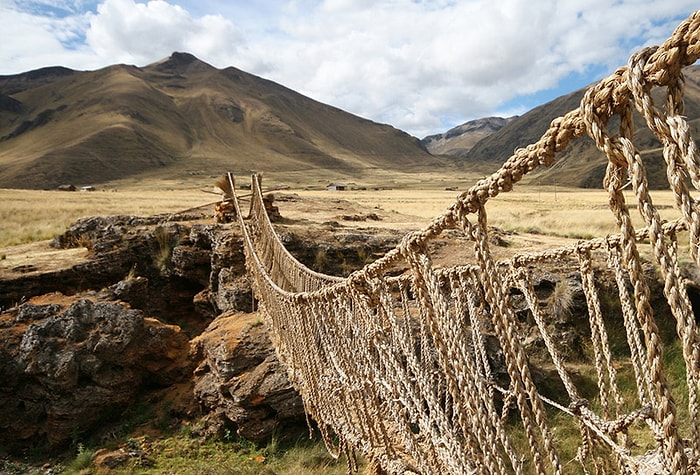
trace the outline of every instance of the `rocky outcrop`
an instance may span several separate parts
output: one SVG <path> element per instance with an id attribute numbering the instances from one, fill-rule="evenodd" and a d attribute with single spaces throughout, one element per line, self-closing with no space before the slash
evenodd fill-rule
<path id="1" fill-rule="evenodd" d="M 254 300 L 246 273 L 241 237 L 235 224 L 214 223 L 200 215 L 144 217 L 118 216 L 82 218 L 52 242 L 56 249 L 85 247 L 89 252 L 79 263 L 43 272 L 39 265 L 24 273 L 0 274 L 5 310 L 0 315 L 0 449 L 20 451 L 32 446 L 60 448 L 108 422 L 115 422 L 130 406 L 175 383 L 191 385 L 188 407 L 198 407 L 206 422 L 203 434 L 233 431 L 250 440 L 261 440 L 307 427 L 301 399 L 288 380 L 254 308 Z M 347 228 L 330 242 L 318 243 L 298 236 L 289 228 L 283 234 L 292 251 L 308 265 L 325 264 L 322 270 L 343 272 L 393 244 L 392 237 L 365 237 Z M 26 302 L 16 307 L 10 302 Z"/>
<path id="2" fill-rule="evenodd" d="M 196 398 L 209 412 L 209 421 L 213 429 L 231 426 L 240 435 L 249 440 L 259 441 L 269 439 L 274 433 L 281 434 L 289 433 L 290 429 L 305 427 L 305 415 L 302 400 L 287 378 L 286 371 L 277 358 L 264 326 L 255 314 L 234 314 L 219 317 L 198 337 L 192 341 L 194 359 L 201 362 L 194 372 L 195 387 L 194 392 Z"/>
<path id="3" fill-rule="evenodd" d="M 129 276 L 139 276 L 148 279 L 148 283 L 130 303 L 151 315 L 172 323 L 181 323 L 185 319 L 199 332 L 218 314 L 231 309 L 250 310 L 252 300 L 249 286 L 237 280 L 245 274 L 244 259 L 240 239 L 234 225 L 221 225 L 204 222 L 201 215 L 147 217 L 121 216 L 97 216 L 79 220 L 64 233 L 53 240 L 52 245 L 57 248 L 86 247 L 90 252 L 89 258 L 84 262 L 48 273 L 36 271 L 19 274 L 8 279 L 0 279 L 3 290 L 0 300 L 0 308 L 9 307 L 28 298 L 50 292 L 58 292 L 70 295 L 111 286 Z M 204 291 L 196 303 L 192 297 Z"/>
<path id="4" fill-rule="evenodd" d="M 191 366 L 189 359 L 189 338 L 176 326 L 165 324 L 119 302 L 107 302 L 89 298 L 71 299 L 57 295 L 43 300 L 57 303 L 26 303 L 0 315 L 0 382 L 0 445 L 8 448 L 32 445 L 37 446 L 60 447 L 77 434 L 91 430 L 102 421 L 119 413 L 132 404 L 144 389 L 165 387 L 189 377 Z"/>

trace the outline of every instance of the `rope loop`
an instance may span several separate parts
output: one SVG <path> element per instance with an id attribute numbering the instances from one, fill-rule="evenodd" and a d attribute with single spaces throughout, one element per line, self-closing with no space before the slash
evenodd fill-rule
<path id="1" fill-rule="evenodd" d="M 700 473 L 700 337 L 681 269 L 680 231 L 689 231 L 696 270 L 700 267 L 700 207 L 688 190 L 687 181 L 700 186 L 700 158 L 683 114 L 683 68 L 700 59 L 700 12 L 695 12 L 659 47 L 647 48 L 631 56 L 629 63 L 587 90 L 577 108 L 556 119 L 538 141 L 516 150 L 500 169 L 460 194 L 450 207 L 421 230 L 408 233 L 383 257 L 342 279 L 309 270 L 285 249 L 265 212 L 258 176 L 253 177 L 250 219 L 244 221 L 234 188 L 232 194 L 244 243 L 247 269 L 278 355 L 333 456 L 347 455 L 351 472 L 358 469 L 353 452 L 361 452 L 376 473 L 396 475 L 408 471 L 424 474 L 562 474 L 563 435 L 578 427 L 576 459 L 583 473 Z M 557 153 L 587 133 L 607 160 L 603 185 L 619 233 L 537 252 L 521 252 L 500 260 L 492 250 L 487 204 L 538 167 L 555 165 Z M 653 202 L 642 155 L 635 146 L 634 108 L 643 115 L 648 128 L 662 141 L 667 174 L 681 218 L 665 222 Z M 428 244 L 446 229 L 460 229 L 470 241 L 470 261 L 440 268 L 431 258 Z M 630 184 L 646 228 L 636 228 L 622 190 Z M 652 99 L 658 88 L 666 88 L 665 107 L 658 108 Z M 574 321 L 581 334 L 572 339 L 566 321 Z M 677 377 L 676 365 L 685 365 L 685 386 Z M 667 316 L 657 304 L 663 297 L 670 311 Z M 646 271 L 653 261 L 659 275 Z M 548 273 L 561 273 L 563 277 L 550 279 Z M 571 352 L 571 342 L 583 350 Z"/>

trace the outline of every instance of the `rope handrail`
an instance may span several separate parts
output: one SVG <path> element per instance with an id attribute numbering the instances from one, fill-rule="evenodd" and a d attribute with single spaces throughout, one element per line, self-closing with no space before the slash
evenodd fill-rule
<path id="1" fill-rule="evenodd" d="M 700 187 L 700 157 L 683 112 L 683 68 L 700 58 L 700 11 L 681 23 L 666 43 L 634 54 L 628 64 L 589 89 L 576 109 L 554 121 L 538 142 L 515 151 L 499 170 L 458 196 L 454 203 L 422 229 L 408 234 L 393 250 L 343 279 L 308 270 L 285 249 L 265 212 L 259 180 L 254 175 L 250 219 L 244 221 L 234 189 L 233 198 L 244 239 L 247 267 L 278 354 L 332 454 L 361 452 L 379 473 L 568 473 L 570 458 L 578 461 L 584 472 L 655 473 L 697 473 L 700 469 L 700 336 L 679 261 L 678 235 L 688 233 L 691 261 L 699 267 L 700 208 L 687 186 Z M 508 190 L 538 166 L 552 166 L 558 153 L 584 134 L 591 137 L 608 162 L 603 184 L 619 233 L 537 253 L 522 253 L 497 262 L 490 248 L 486 205 L 489 200 Z M 560 316 L 535 291 L 538 266 L 560 266 L 565 259 L 574 278 L 586 304 L 577 317 L 585 326 L 590 346 L 583 354 L 590 376 L 576 375 L 581 363 L 571 360 L 556 321 Z M 634 145 L 633 111 L 637 109 L 660 142 L 669 180 L 681 218 L 663 222 L 651 198 L 642 156 Z M 426 244 L 447 229 L 461 230 L 474 248 L 474 263 L 436 269 Z M 671 318 L 685 369 L 685 387 L 680 391 L 665 369 L 663 337 Z M 656 277 L 645 271 L 640 249 L 648 244 L 659 274 L 668 316 L 653 303 Z M 579 433 L 575 454 L 554 435 L 565 415 Z M 622 191 L 630 183 L 645 227 L 635 229 Z M 554 395 L 538 374 L 548 367 L 560 388 Z M 408 270 L 400 277 L 389 277 L 385 271 L 400 261 Z M 666 103 L 662 108 L 653 103 L 651 91 L 666 89 Z M 608 272 L 610 289 L 603 288 L 596 278 L 602 272 Z M 614 135 L 608 124 L 614 115 L 621 119 Z"/>

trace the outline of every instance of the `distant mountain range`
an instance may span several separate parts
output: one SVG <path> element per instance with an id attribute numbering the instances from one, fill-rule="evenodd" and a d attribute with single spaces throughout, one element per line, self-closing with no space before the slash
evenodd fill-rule
<path id="1" fill-rule="evenodd" d="M 548 128 L 552 120 L 578 107 L 586 89 L 581 89 L 553 100 L 522 115 L 508 119 L 494 118 L 479 119 L 465 123 L 443 134 L 426 137 L 422 142 L 431 152 L 452 155 L 462 160 L 462 166 L 479 168 L 487 172 L 494 171 L 513 154 L 514 150 L 537 141 Z M 607 160 L 597 149 L 591 139 L 585 137 L 570 144 L 566 150 L 560 154 L 552 167 L 538 169 L 524 180 L 526 182 L 563 185 L 577 187 L 601 187 Z M 641 116 L 635 112 L 635 144 L 644 157 L 650 186 L 657 188 L 667 188 L 668 184 L 661 149 L 661 144 L 646 126 Z M 683 69 L 686 81 L 685 94 L 685 113 L 696 142 L 700 137 L 700 66 L 695 65 Z M 657 94 L 654 98 L 657 106 L 663 106 L 665 98 Z M 612 121 L 611 126 L 620 123 Z"/>
<path id="2" fill-rule="evenodd" d="M 193 176 L 215 177 L 226 171 L 244 175 L 255 170 L 279 176 L 335 180 L 369 177 L 379 170 L 388 173 L 463 169 L 491 173 L 516 150 L 538 140 L 554 119 L 579 106 L 584 90 L 565 95 L 519 116 L 506 119 L 495 117 L 478 119 L 421 140 L 388 125 L 375 123 L 313 100 L 280 85 L 231 67 L 219 70 L 186 53 L 174 53 L 168 58 L 145 67 L 117 65 L 94 71 L 76 71 L 61 67 L 50 67 L 11 76 L 0 76 L 0 188 L 54 188 L 61 184 L 92 185 L 123 179 L 148 180 L 166 179 L 185 180 Z M 536 170 L 525 181 L 583 187 L 600 187 L 607 161 L 587 138 L 572 143 L 551 169 Z M 651 187 L 667 186 L 660 145 L 638 117 L 635 141 L 647 160 Z M 700 66 L 686 68 L 686 115 L 697 138 L 700 133 Z"/>
<path id="3" fill-rule="evenodd" d="M 427 136 L 421 141 L 430 153 L 438 155 L 448 155 L 463 158 L 467 156 L 469 150 L 479 141 L 503 128 L 503 127 L 517 118 L 517 116 L 509 118 L 490 117 L 473 120 L 457 126 L 444 133 Z"/>
<path id="4" fill-rule="evenodd" d="M 167 59 L 145 67 L 117 65 L 94 71 L 75 71 L 60 67 L 51 67 L 11 76 L 0 76 L 0 187 L 31 188 L 53 188 L 62 184 L 97 184 L 125 178 L 176 178 L 202 174 L 215 176 L 229 170 L 243 175 L 255 170 L 281 174 L 310 174 L 332 178 L 362 175 L 376 169 L 410 171 L 442 166 L 446 159 L 430 155 L 417 139 L 393 127 L 363 119 L 306 97 L 280 85 L 234 68 L 217 69 L 186 53 L 174 53 Z"/>

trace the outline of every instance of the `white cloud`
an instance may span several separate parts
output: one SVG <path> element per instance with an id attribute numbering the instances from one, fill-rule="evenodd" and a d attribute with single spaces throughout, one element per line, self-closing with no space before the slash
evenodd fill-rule
<path id="1" fill-rule="evenodd" d="M 621 2 L 617 1 L 570 2 L 518 0 L 476 0 L 428 6 L 430 2 L 423 3 L 396 1 L 374 2 L 372 8 L 347 0 L 328 0 L 306 17 L 288 17 L 282 26 L 292 41 L 279 51 L 263 50 L 275 68 L 267 73 L 294 88 L 322 100 L 374 119 L 386 121 L 420 136 L 434 132 L 433 126 L 446 116 L 472 118 L 491 113 L 514 97 L 550 88 L 572 73 L 586 73 L 593 65 L 610 70 L 626 61 L 631 48 L 639 48 L 652 32 L 660 41 L 671 32 L 678 20 L 666 21 L 670 17 L 689 14 L 693 7 L 689 1 L 656 2 L 652 1 Z"/>
<path id="2" fill-rule="evenodd" d="M 82 47 L 72 43 L 79 39 L 80 31 L 84 29 L 84 16 L 77 16 L 62 18 L 52 18 L 40 17 L 19 11 L 4 4 L 0 4 L 0 16 L 3 20 L 3 26 L 0 30 L 0 42 L 3 46 L 0 50 L 0 73 L 10 74 L 34 69 L 45 66 L 59 65 L 80 68 L 85 64 L 91 65 L 89 58 L 91 54 Z"/>
<path id="3" fill-rule="evenodd" d="M 472 118 L 487 116 L 501 110 L 519 110 L 513 99 L 557 87 L 565 79 L 578 78 L 575 88 L 597 79 L 591 72 L 609 71 L 626 62 L 630 53 L 644 45 L 661 43 L 682 18 L 696 8 L 695 0 L 583 0 L 577 1 L 533 0 L 303 0 L 240 2 L 217 0 L 114 0 L 70 2 L 66 0 L 31 1 L 32 9 L 18 7 L 19 2 L 0 1 L 4 26 L 0 33 L 0 72 L 10 73 L 55 63 L 86 69 L 122 62 L 144 65 L 178 51 L 187 51 L 218 67 L 234 66 L 266 77 L 316 99 L 377 121 L 389 123 L 420 137 Z M 75 4 L 71 14 L 60 17 L 36 13 L 40 3 L 67 11 Z"/>
<path id="4" fill-rule="evenodd" d="M 107 0 L 98 6 L 97 13 L 92 16 L 86 35 L 87 44 L 100 57 L 113 59 L 114 62 L 122 62 L 144 64 L 167 56 L 174 51 L 186 51 L 205 58 L 216 58 L 222 54 L 230 57 L 235 51 L 239 38 L 232 23 L 219 15 L 206 15 L 195 19 L 182 7 L 168 3 L 162 0 L 152 0 L 145 4 L 136 3 L 132 0 Z"/>

